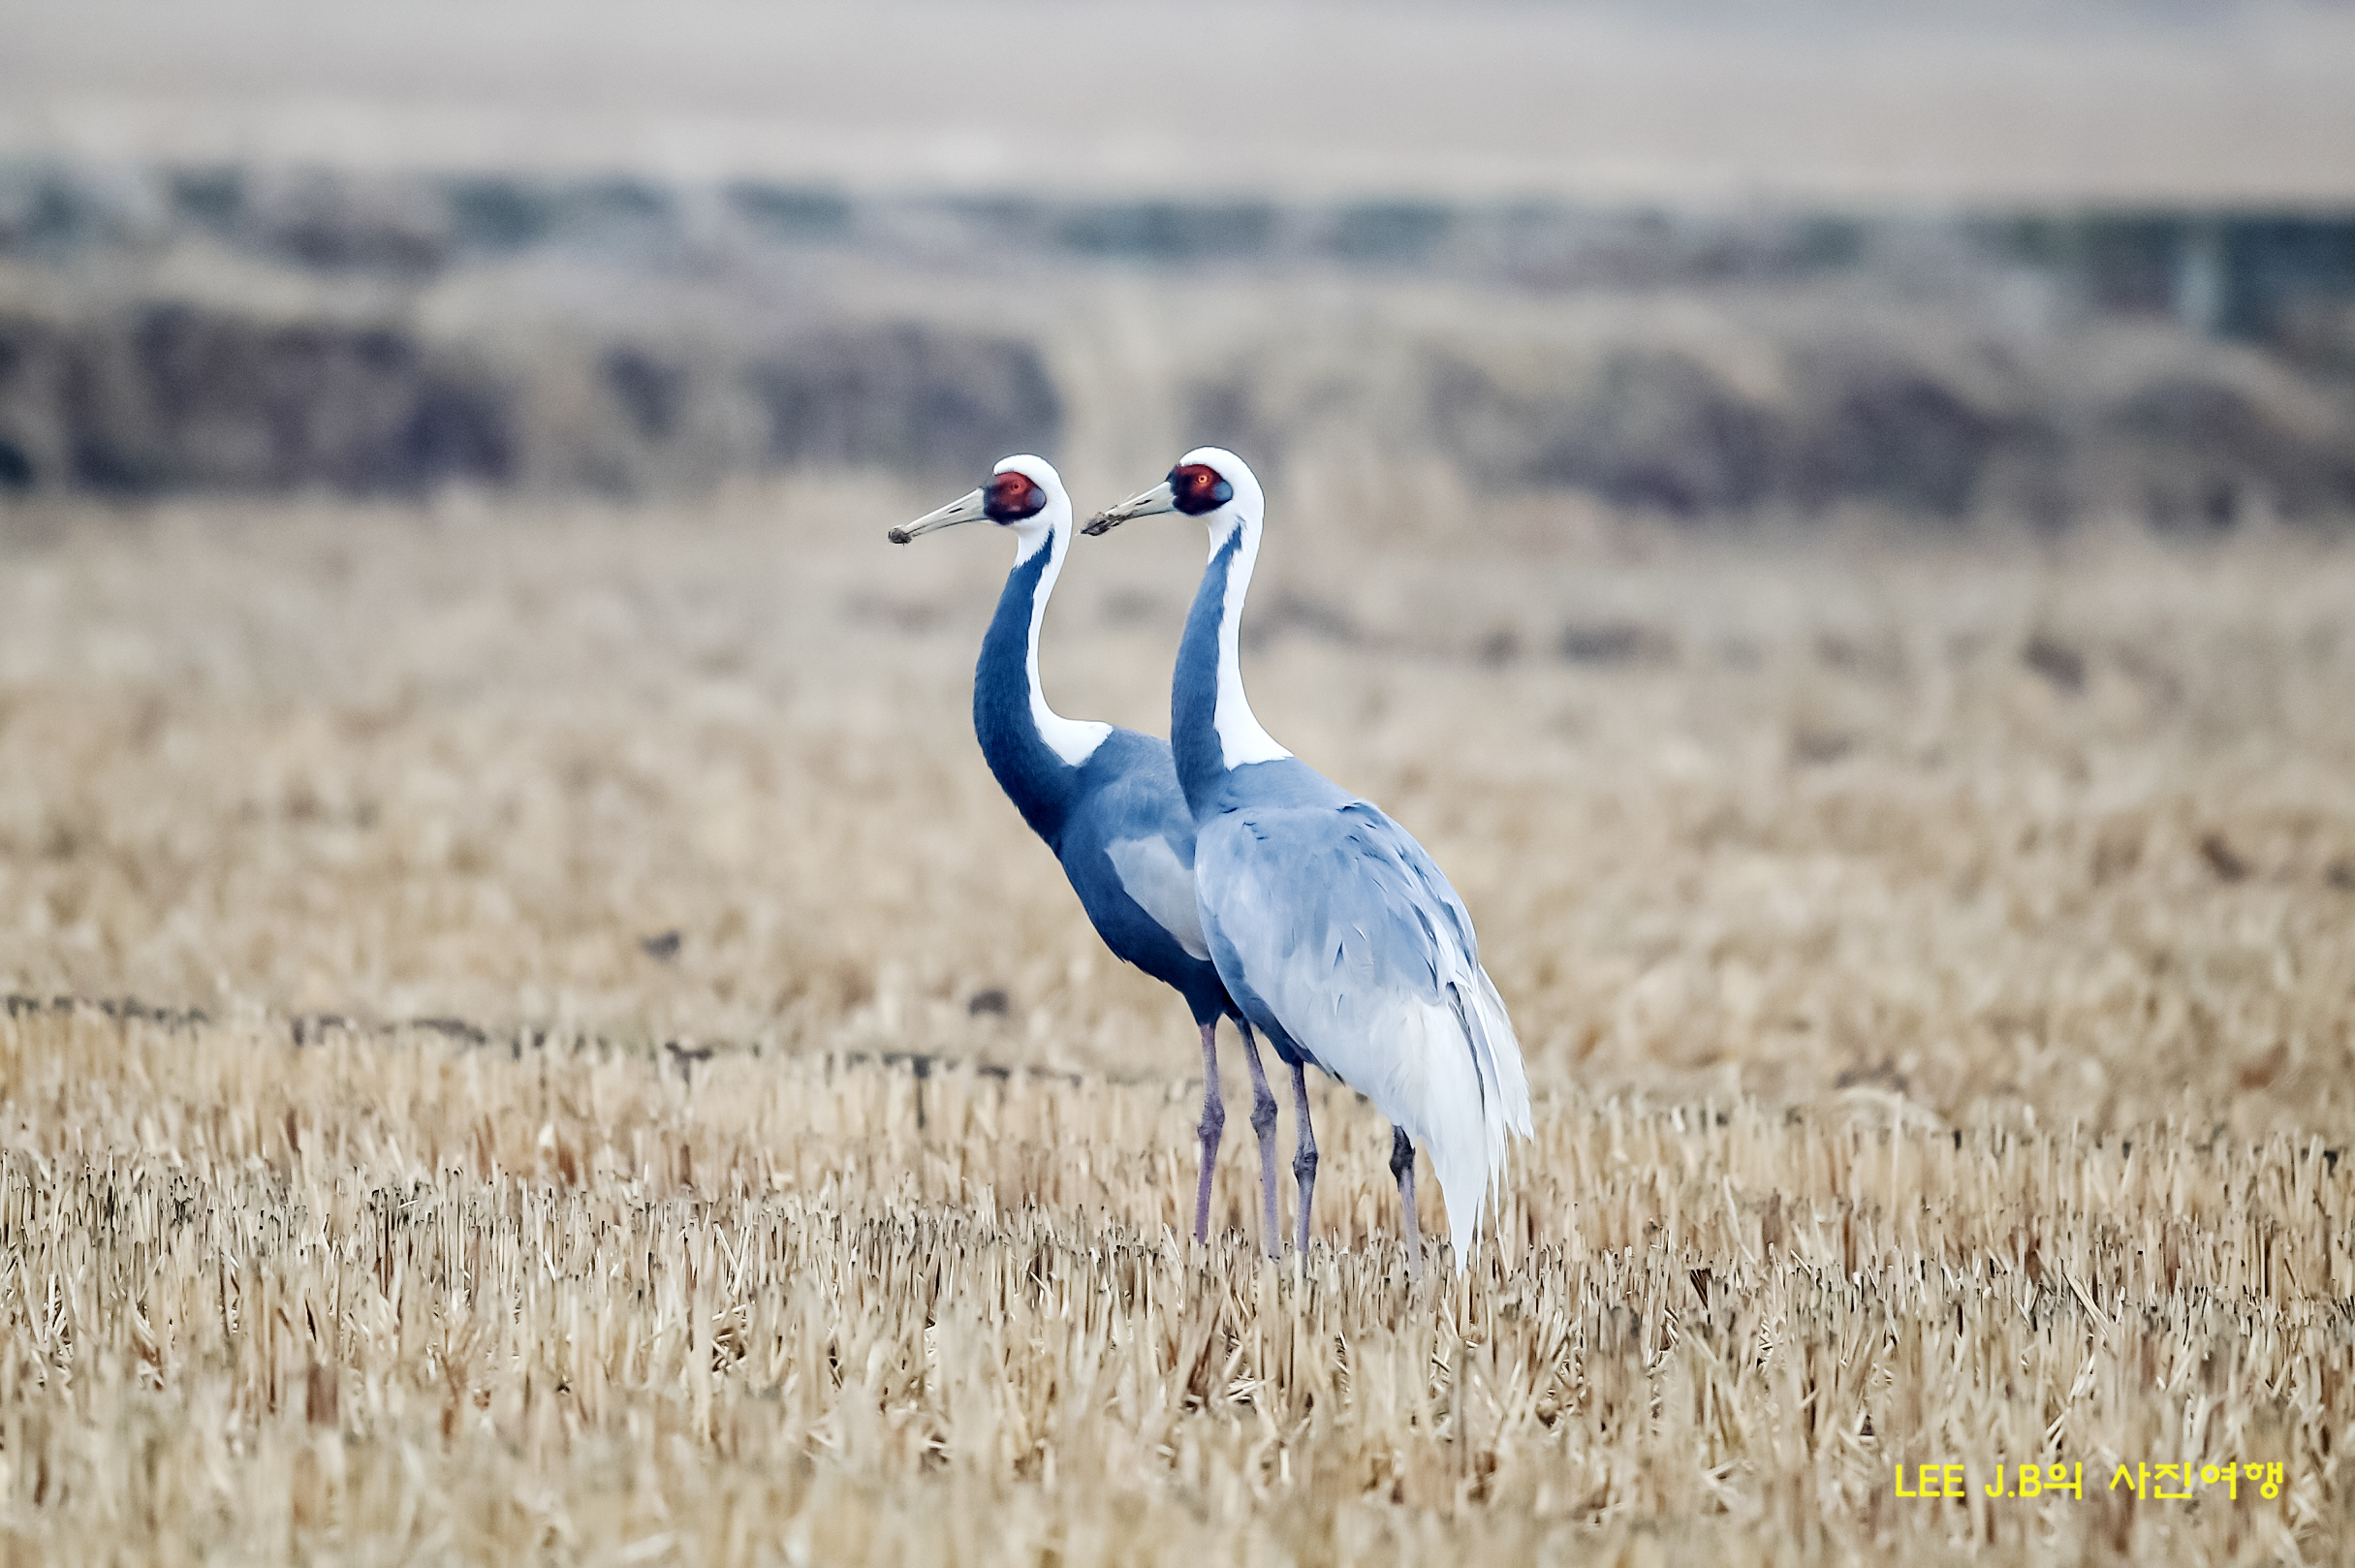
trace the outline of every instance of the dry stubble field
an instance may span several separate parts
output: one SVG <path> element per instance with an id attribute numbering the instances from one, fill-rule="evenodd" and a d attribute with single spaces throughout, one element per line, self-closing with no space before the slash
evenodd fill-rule
<path id="1" fill-rule="evenodd" d="M 1211 1249 L 1184 1240 L 1198 1065 L 1176 1003 L 1107 959 L 972 749 L 963 685 L 1004 554 L 971 530 L 894 553 L 879 531 L 942 497 L 858 483 L 792 485 L 657 515 L 447 503 L 426 513 L 220 504 L 139 517 L 21 511 L 0 523 L 0 1555 L 14 1561 L 944 1563 L 2328 1559 L 2345 1549 L 2355 1396 L 2355 1244 L 2343 1150 L 2355 1112 L 2355 555 L 2285 535 L 2191 549 L 2093 531 L 2065 544 L 1666 536 L 1505 507 L 1393 519 L 1363 549 L 1341 487 L 1277 497 L 1250 659 L 1260 713 L 1291 745 L 1415 828 L 1466 894 L 1530 1059 L 1539 1128 L 1469 1276 L 1407 1288 L 1377 1118 L 1344 1092 L 1324 1096 L 1318 1249 L 1273 1270 L 1251 1250 L 1249 1136 L 1232 1122 Z M 1153 725 L 1199 546 L 1178 527 L 1081 542 L 1050 629 L 1049 682 L 1063 709 Z M 2188 1502 L 2107 1490 L 2119 1463 L 2280 1464 L 2278 1491 L 2194 1483 Z M 1988 1498 L 1996 1463 L 2083 1464 L 2085 1497 Z M 1967 1465 L 1969 1502 L 1900 1498 L 1897 1466 Z"/>

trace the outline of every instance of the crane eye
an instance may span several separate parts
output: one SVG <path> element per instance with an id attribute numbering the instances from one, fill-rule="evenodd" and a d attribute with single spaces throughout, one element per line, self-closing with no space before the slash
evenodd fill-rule
<path id="1" fill-rule="evenodd" d="M 995 522 L 1008 523 L 1036 515 L 1047 503 L 1048 495 L 1043 487 L 1019 471 L 1009 471 L 995 476 L 989 486 L 984 508 L 985 514 Z"/>
<path id="2" fill-rule="evenodd" d="M 1170 476 L 1170 484 L 1179 511 L 1194 516 L 1204 515 L 1230 501 L 1234 493 L 1231 485 L 1212 468 L 1206 464 L 1189 464 L 1175 469 Z"/>

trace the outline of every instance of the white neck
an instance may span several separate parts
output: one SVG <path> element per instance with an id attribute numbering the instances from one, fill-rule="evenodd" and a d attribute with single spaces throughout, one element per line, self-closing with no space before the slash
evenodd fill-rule
<path id="1" fill-rule="evenodd" d="M 1225 767 L 1231 769 L 1240 766 L 1291 757 L 1292 753 L 1275 741 L 1256 719 L 1245 694 L 1240 665 L 1240 620 L 1260 547 L 1261 527 L 1257 520 L 1246 517 L 1238 523 L 1243 537 L 1231 562 L 1225 588 L 1218 638 L 1217 686 L 1214 720 Z"/>
<path id="2" fill-rule="evenodd" d="M 1044 547 L 1052 551 L 1033 599 L 1026 652 L 1026 672 L 1029 701 L 1033 721 L 1042 738 L 1067 765 L 1083 766 L 1113 733 L 1111 724 L 1068 719 L 1056 713 L 1046 701 L 1040 676 L 1039 644 L 1044 615 L 1068 550 L 1071 531 L 1068 515 L 1058 517 L 1050 529 L 1021 538 L 1018 546 L 1017 566 L 1026 562 Z"/>

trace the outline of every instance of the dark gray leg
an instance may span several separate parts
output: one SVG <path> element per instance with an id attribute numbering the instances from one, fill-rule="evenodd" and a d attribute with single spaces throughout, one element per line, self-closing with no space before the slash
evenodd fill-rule
<path id="1" fill-rule="evenodd" d="M 1411 1282 L 1419 1284 L 1422 1276 L 1422 1247 L 1415 1203 L 1414 1182 L 1415 1150 L 1411 1141 L 1402 1129 L 1394 1127 L 1394 1145 L 1390 1164 L 1401 1196 L 1404 1235 Z"/>
<path id="2" fill-rule="evenodd" d="M 1281 1255 L 1281 1234 L 1279 1226 L 1275 1143 L 1278 1108 L 1264 1070 L 1255 1037 L 1247 1024 L 1237 1021 L 1242 1040 L 1254 1094 L 1251 1123 L 1257 1136 L 1261 1165 L 1265 1232 L 1268 1254 L 1272 1259 Z"/>
<path id="3" fill-rule="evenodd" d="M 1203 1111 L 1199 1128 L 1201 1163 L 1194 1232 L 1197 1241 L 1206 1243 L 1215 1158 L 1220 1145 L 1225 1118 L 1219 1077 L 1216 1042 L 1216 1019 L 1200 1026 L 1206 1079 Z"/>
<path id="4" fill-rule="evenodd" d="M 1299 1199 L 1297 1247 L 1304 1253 L 1309 1245 L 1311 1203 L 1318 1163 L 1318 1153 L 1313 1133 L 1304 1066 L 1297 1062 L 1290 1065 L 1298 1127 L 1297 1149 L 1293 1164 Z"/>

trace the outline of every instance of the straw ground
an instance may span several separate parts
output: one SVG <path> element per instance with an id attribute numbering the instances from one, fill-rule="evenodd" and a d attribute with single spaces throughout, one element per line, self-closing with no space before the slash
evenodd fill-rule
<path id="1" fill-rule="evenodd" d="M 188 509 L 132 518 L 20 513 L 0 558 L 0 1548 L 16 1560 L 1236 1562 L 2326 1559 L 2346 1537 L 2355 1286 L 2345 1161 L 2355 1005 L 2355 558 L 2293 537 L 2194 549 L 2089 534 L 2067 543 L 1674 537 L 1496 506 L 1443 541 L 1415 517 L 1344 553 L 1347 495 L 1304 484 L 1298 526 L 1271 536 L 1253 693 L 1272 728 L 1416 829 L 1460 882 L 1529 1050 L 1539 1125 L 1469 1276 L 1406 1287 L 1379 1123 L 1345 1091 L 1324 1095 L 1318 1251 L 1274 1270 L 1253 1259 L 1247 1139 L 1221 1170 L 1216 1245 L 1182 1239 L 1196 1091 L 1179 1010 L 1100 956 L 1050 862 L 995 796 L 963 727 L 963 677 L 1002 560 L 978 540 L 889 554 L 876 533 L 928 499 L 849 483 L 741 494 L 679 515 Z M 1198 548 L 1178 532 L 1084 547 L 1051 627 L 1061 706 L 1150 724 Z M 2082 1467 L 2084 1496 L 1990 1497 L 2027 1461 Z M 1963 1465 L 1966 1501 L 1912 1499 L 1926 1466 Z"/>

